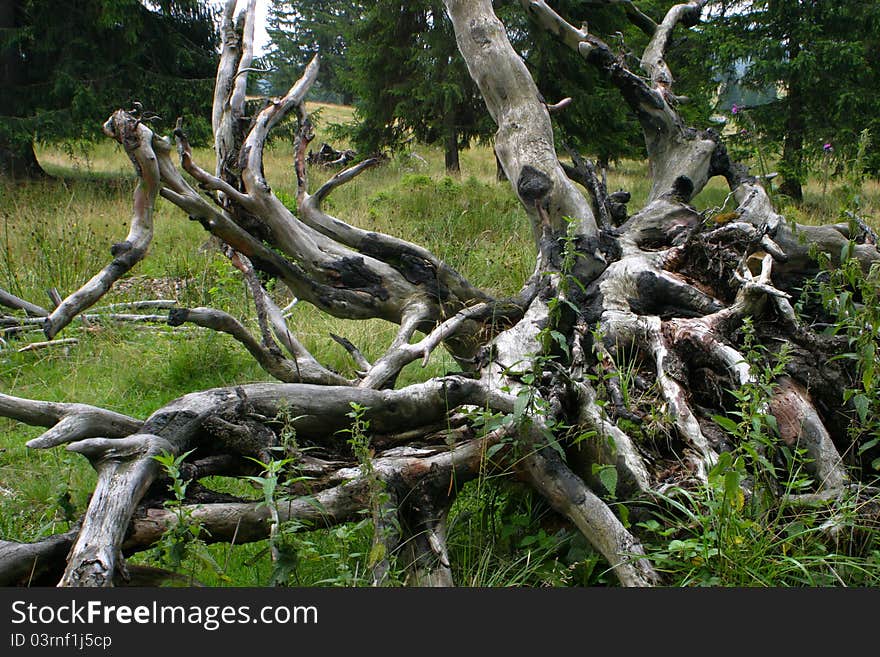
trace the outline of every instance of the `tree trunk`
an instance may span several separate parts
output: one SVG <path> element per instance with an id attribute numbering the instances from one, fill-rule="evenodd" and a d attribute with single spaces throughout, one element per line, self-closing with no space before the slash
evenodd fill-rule
<path id="1" fill-rule="evenodd" d="M 802 182 L 804 177 L 803 164 L 804 160 L 803 151 L 804 144 L 805 122 L 803 116 L 803 97 L 804 91 L 798 72 L 793 72 L 788 87 L 788 93 L 785 105 L 787 113 L 785 121 L 785 129 L 782 158 L 780 165 L 783 179 L 778 191 L 799 203 L 803 200 Z M 800 44 L 792 42 L 790 52 L 792 59 L 796 58 L 801 51 Z"/>
<path id="2" fill-rule="evenodd" d="M 800 115 L 801 107 L 799 96 L 795 95 L 789 99 L 789 115 L 786 121 L 786 130 L 783 143 L 783 150 L 781 164 L 783 179 L 778 191 L 798 202 L 803 200 L 802 182 L 804 134 L 804 124 Z"/>
<path id="3" fill-rule="evenodd" d="M 47 175 L 37 160 L 32 143 L 26 142 L 17 142 L 15 143 L 0 143 L 0 176 L 16 179 L 38 179 Z"/>
<path id="4" fill-rule="evenodd" d="M 459 140 L 459 136 L 453 120 L 449 120 L 444 127 L 444 143 L 445 171 L 449 174 L 455 176 L 460 175 Z"/>

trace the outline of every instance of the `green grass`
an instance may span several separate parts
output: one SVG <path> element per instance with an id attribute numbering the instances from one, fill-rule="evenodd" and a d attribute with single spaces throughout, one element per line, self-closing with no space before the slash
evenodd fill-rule
<path id="1" fill-rule="evenodd" d="M 533 271 L 534 251 L 526 218 L 508 183 L 495 181 L 495 157 L 488 147 L 473 148 L 462 154 L 462 176 L 451 179 L 443 170 L 443 152 L 433 147 L 414 145 L 416 157 L 398 156 L 335 191 L 326 204 L 328 211 L 353 224 L 402 237 L 429 248 L 476 284 L 500 295 L 514 292 Z M 84 402 L 143 418 L 172 399 L 195 390 L 269 378 L 231 337 L 198 330 L 145 329 L 125 324 L 84 327 L 73 324 L 60 337 L 77 337 L 77 345 L 24 353 L 0 349 L 0 391 L 37 399 Z M 124 152 L 108 140 L 71 159 L 70 152 L 52 146 L 40 149 L 39 158 L 52 179 L 16 185 L 0 182 L 0 286 L 40 305 L 48 304 L 47 290 L 55 286 L 63 296 L 72 292 L 110 260 L 109 247 L 127 234 L 135 178 Z M 572 534 L 548 525 L 546 509 L 515 499 L 503 485 L 484 481 L 467 485 L 450 517 L 450 544 L 458 581 L 471 585 L 577 585 L 609 582 L 606 566 Z M 23 444 L 42 430 L 0 418 L 0 538 L 29 541 L 63 530 L 84 510 L 96 477 L 85 459 L 62 450 L 32 451 Z M 154 239 L 148 255 L 100 304 L 153 297 L 178 298 L 182 305 L 208 305 L 228 311 L 253 325 L 245 286 L 223 256 L 203 247 L 209 235 L 166 201 L 157 202 Z M 301 585 L 363 584 L 369 534 L 355 522 L 329 532 L 318 527 L 290 538 L 301 560 L 294 582 Z M 355 368 L 345 351 L 328 337 L 331 332 L 348 337 L 372 360 L 383 353 L 397 329 L 384 321 L 346 321 L 330 317 L 299 303 L 289 325 L 320 361 L 351 377 Z M 239 546 L 219 545 L 198 549 L 186 566 L 185 576 L 205 585 L 263 586 L 270 582 L 271 568 L 265 542 Z M 292 206 L 295 192 L 291 144 L 276 139 L 265 156 L 266 175 L 279 197 Z M 822 184 L 814 181 L 808 185 L 806 203 L 790 210 L 801 221 L 815 223 L 836 218 L 839 190 L 822 193 Z M 638 210 L 651 185 L 642 163 L 621 162 L 609 174 L 608 189 L 627 188 L 633 195 L 630 211 Z M 438 350 L 425 370 L 414 362 L 400 375 L 399 386 L 457 369 L 450 357 Z M 350 108 L 322 106 L 314 148 L 324 139 L 339 147 L 328 131 L 330 124 L 351 120 Z M 699 209 L 721 205 L 727 193 L 722 181 L 716 179 L 695 202 Z M 880 200 L 880 183 L 868 182 L 862 203 L 875 226 Z M 196 149 L 195 159 L 210 170 L 213 157 L 209 149 Z M 312 170 L 312 190 L 329 177 L 331 172 Z M 240 495 L 250 484 L 217 482 L 217 487 L 232 486 Z M 151 559 L 147 552 L 134 562 Z"/>

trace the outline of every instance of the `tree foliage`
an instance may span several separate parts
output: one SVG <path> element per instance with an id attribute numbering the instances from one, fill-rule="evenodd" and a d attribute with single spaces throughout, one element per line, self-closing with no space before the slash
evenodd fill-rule
<path id="1" fill-rule="evenodd" d="M 0 96 L 0 152 L 6 152 L 7 167 L 0 161 L 0 171 L 10 168 L 15 155 L 29 151 L 35 141 L 79 140 L 96 137 L 107 111 L 121 102 L 142 104 L 144 109 L 161 116 L 170 126 L 178 115 L 186 115 L 194 139 L 205 139 L 210 135 L 209 114 L 210 89 L 216 69 L 218 38 L 213 9 L 199 0 L 161 0 L 148 7 L 135 0 L 88 0 L 60 3 L 49 0 L 15 0 L 4 4 L 0 34 L 0 49 L 3 64 L 0 74 L 3 90 Z"/>
<path id="2" fill-rule="evenodd" d="M 375 151 L 387 148 L 395 149 L 413 138 L 422 142 L 444 144 L 447 170 L 458 170 L 458 151 L 476 137 L 487 138 L 492 130 L 483 102 L 456 47 L 454 33 L 441 3 L 427 0 L 403 3 L 389 0 L 365 3 L 361 18 L 352 27 L 348 56 L 351 67 L 347 82 L 355 96 L 355 105 L 359 121 L 353 136 L 362 150 Z"/>
<path id="3" fill-rule="evenodd" d="M 456 46 L 448 18 L 439 3 L 426 0 L 404 3 L 387 1 L 330 3 L 319 0 L 298 3 L 276 0 L 269 14 L 273 47 L 266 60 L 273 72 L 269 75 L 273 94 L 283 93 L 293 82 L 290 71 L 301 70 L 317 52 L 321 55 L 324 72 L 315 98 L 355 102 L 360 120 L 352 136 L 362 151 L 394 150 L 413 138 L 424 142 L 444 144 L 450 168 L 456 168 L 456 149 L 466 147 L 473 139 L 490 140 L 494 129 Z M 644 142 L 637 121 L 619 101 L 616 89 L 599 71 L 585 66 L 575 52 L 560 51 L 551 36 L 528 20 L 516 1 L 499 0 L 494 3 L 507 28 L 509 38 L 526 63 L 548 104 L 566 97 L 578 97 L 578 102 L 555 117 L 560 141 L 603 162 L 628 157 L 644 157 Z M 621 5 L 602 6 L 578 0 L 563 0 L 554 6 L 577 21 L 587 20 L 598 34 L 609 35 L 621 58 L 632 65 L 648 37 L 628 20 Z M 679 56 L 673 60 L 682 78 L 679 85 L 693 101 L 682 113 L 690 120 L 708 115 L 711 90 L 705 62 Z M 659 20 L 671 2 L 645 2 L 645 10 Z M 689 33 L 684 40 L 701 40 L 700 34 Z M 593 90 L 586 98 L 581 91 Z"/>
<path id="4" fill-rule="evenodd" d="M 272 95 L 283 95 L 292 86 L 299 74 L 316 54 L 320 54 L 322 70 L 321 79 L 317 82 L 313 91 L 313 98 L 320 101 L 350 104 L 353 100 L 353 95 L 344 78 L 349 68 L 346 55 L 349 34 L 346 27 L 358 21 L 363 4 L 352 0 L 310 0 L 299 2 L 291 2 L 287 0 L 273 0 L 268 12 L 267 31 L 271 40 L 271 48 L 262 58 L 269 71 L 266 81 Z"/>
<path id="5" fill-rule="evenodd" d="M 876 134 L 880 122 L 876 110 L 880 85 L 880 5 L 875 2 L 853 2 L 849 0 L 764 0 L 744 2 L 727 0 L 713 3 L 716 16 L 708 33 L 710 47 L 720 71 L 729 71 L 738 65 L 746 67 L 741 83 L 746 89 L 758 91 L 776 90 L 769 102 L 745 108 L 765 146 L 783 149 L 779 172 L 785 177 L 782 190 L 798 200 L 811 163 L 826 155 L 825 143 L 844 157 L 852 157 L 857 149 L 860 134 L 866 127 Z M 880 168 L 880 153 L 876 149 L 869 155 L 871 169 Z"/>
<path id="6" fill-rule="evenodd" d="M 431 144 L 442 143 L 447 153 L 447 169 L 458 170 L 458 151 L 476 137 L 487 138 L 491 131 L 482 102 L 455 46 L 455 38 L 441 3 L 426 0 L 404 3 L 381 0 L 369 2 L 310 0 L 296 3 L 274 0 L 269 15 L 269 32 L 273 45 L 263 61 L 272 69 L 268 79 L 273 94 L 284 94 L 294 81 L 296 74 L 318 53 L 321 59 L 322 80 L 315 90 L 315 99 L 355 105 L 359 121 L 350 135 L 360 151 L 367 153 L 398 149 L 413 139 Z"/>

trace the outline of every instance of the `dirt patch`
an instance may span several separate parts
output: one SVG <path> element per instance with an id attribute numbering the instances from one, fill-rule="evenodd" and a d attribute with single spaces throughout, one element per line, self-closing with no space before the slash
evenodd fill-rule
<path id="1" fill-rule="evenodd" d="M 156 278 L 144 276 L 134 276 L 117 281 L 112 288 L 112 292 L 129 297 L 136 297 L 140 299 L 170 299 L 179 300 L 193 280 L 182 277 L 160 277 Z"/>

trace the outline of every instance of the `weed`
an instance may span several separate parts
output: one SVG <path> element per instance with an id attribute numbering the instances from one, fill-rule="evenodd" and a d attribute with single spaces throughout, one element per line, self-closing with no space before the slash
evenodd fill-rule
<path id="1" fill-rule="evenodd" d="M 192 450 L 177 456 L 164 450 L 162 453 L 153 457 L 161 466 L 169 479 L 168 489 L 173 497 L 164 504 L 175 515 L 175 522 L 168 527 L 155 546 L 159 562 L 177 572 L 189 557 L 196 557 L 200 560 L 211 565 L 219 573 L 221 568 L 206 550 L 203 538 L 204 528 L 193 516 L 192 512 L 185 504 L 186 491 L 189 482 L 182 478 L 181 466 Z M 195 581 L 194 571 L 190 571 L 190 585 Z"/>
<path id="2" fill-rule="evenodd" d="M 755 343 L 752 322 L 744 321 L 744 352 L 753 380 L 732 391 L 738 408 L 728 416 L 713 416 L 713 420 L 732 435 L 737 448 L 721 454 L 708 474 L 706 486 L 693 491 L 676 487 L 657 497 L 664 507 L 657 513 L 661 520 L 650 519 L 636 524 L 649 538 L 648 551 L 660 572 L 667 572 L 676 584 L 706 586 L 769 586 L 792 585 L 820 586 L 877 582 L 880 575 L 872 552 L 866 557 L 843 551 L 823 533 L 824 513 L 790 506 L 786 501 L 814 484 L 803 472 L 807 459 L 805 450 L 789 449 L 775 440 L 778 432 L 774 418 L 769 412 L 769 401 L 775 389 L 774 381 L 782 374 L 789 355 L 785 348 L 773 357 Z"/>

